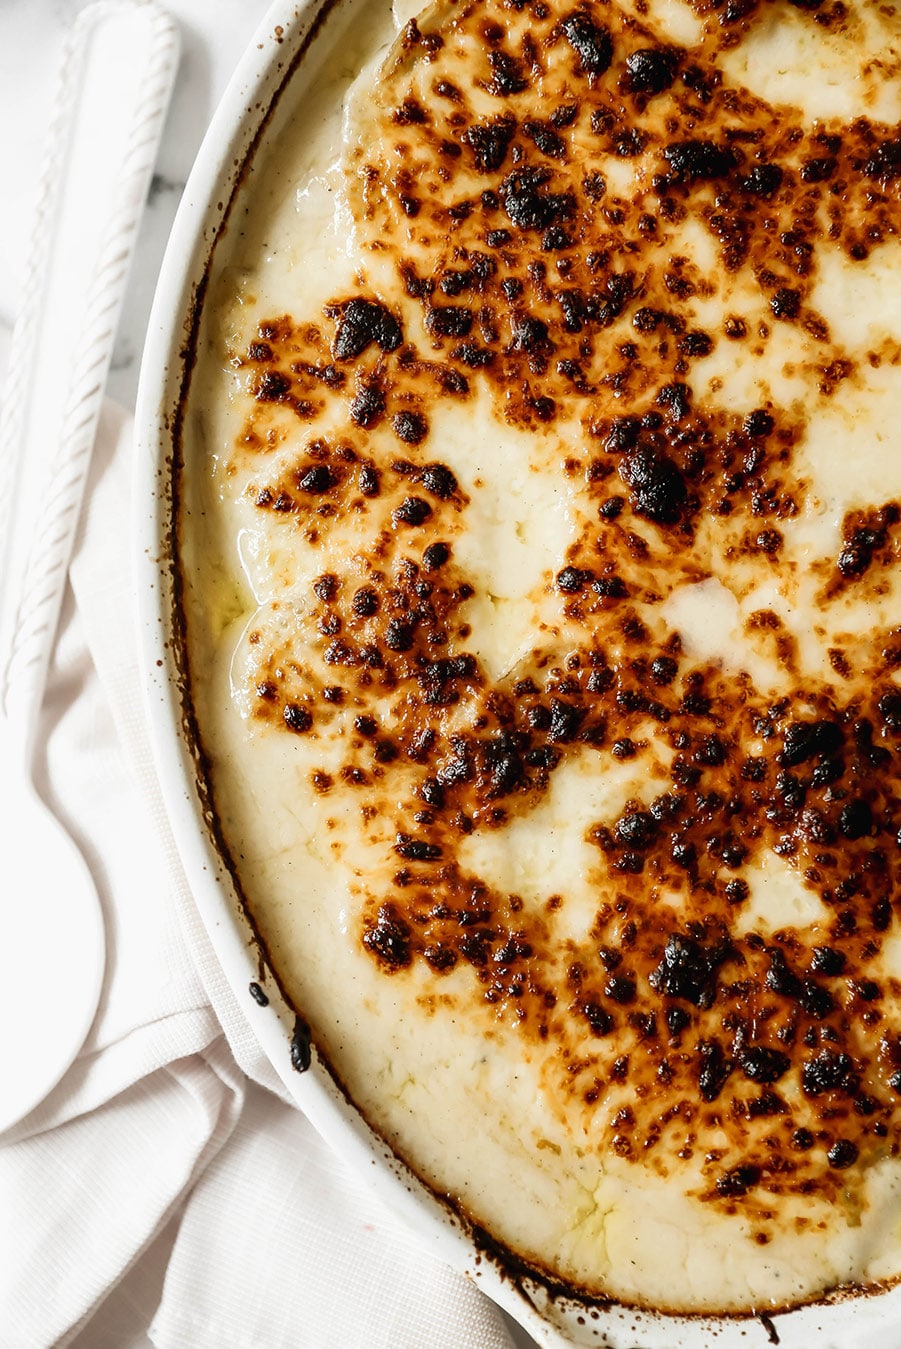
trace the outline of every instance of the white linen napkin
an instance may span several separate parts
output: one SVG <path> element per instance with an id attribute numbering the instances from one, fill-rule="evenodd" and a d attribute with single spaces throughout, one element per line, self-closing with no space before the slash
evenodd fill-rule
<path id="1" fill-rule="evenodd" d="M 152 767 L 139 687 L 129 532 L 131 422 L 109 403 L 104 412 L 52 670 L 38 759 L 38 783 L 84 850 L 100 892 L 108 941 L 108 962 L 99 1011 L 84 1050 L 57 1088 L 31 1115 L 0 1138 L 0 1349 L 40 1349 L 53 1345 L 108 1349 L 245 1349 L 511 1349 L 503 1315 L 467 1281 L 438 1262 L 322 1141 L 285 1094 L 217 966 L 176 857 Z M 37 969 L 35 996 L 54 995 L 41 987 Z"/>

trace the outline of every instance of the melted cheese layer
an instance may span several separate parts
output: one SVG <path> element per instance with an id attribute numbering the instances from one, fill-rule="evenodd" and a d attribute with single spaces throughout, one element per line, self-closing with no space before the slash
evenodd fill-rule
<path id="1" fill-rule="evenodd" d="M 290 99 L 216 256 L 186 413 L 180 542 L 192 698 L 221 829 L 272 966 L 352 1100 L 417 1173 L 522 1260 L 581 1291 L 674 1312 L 776 1307 L 900 1274 L 901 1021 L 897 916 L 901 493 L 899 18 L 892 5 L 727 4 L 446 1 L 395 31 L 386 9 L 368 5 L 339 39 L 326 75 Z"/>

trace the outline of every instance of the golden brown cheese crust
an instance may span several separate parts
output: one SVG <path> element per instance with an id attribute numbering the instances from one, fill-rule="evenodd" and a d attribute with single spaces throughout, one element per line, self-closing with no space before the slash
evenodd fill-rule
<path id="1" fill-rule="evenodd" d="M 253 715 L 295 735 L 327 738 L 338 709 L 354 709 L 354 732 L 340 769 L 314 776 L 320 794 L 356 794 L 361 820 L 388 838 L 383 873 L 367 883 L 359 941 L 390 979 L 425 966 L 439 999 L 450 975 L 469 1016 L 512 1019 L 541 1058 L 547 1094 L 605 1148 L 668 1176 L 702 1154 L 705 1200 L 749 1214 L 763 1243 L 781 1195 L 843 1196 L 852 1208 L 866 1167 L 897 1152 L 901 1127 L 901 983 L 879 958 L 897 923 L 901 634 L 888 607 L 901 538 L 899 503 L 881 499 L 846 515 L 840 552 L 800 563 L 783 536 L 815 490 L 799 454 L 813 410 L 862 378 L 860 358 L 834 339 L 814 293 L 826 249 L 863 265 L 876 247 L 898 247 L 901 131 L 866 116 L 869 97 L 897 68 L 865 71 L 857 120 L 810 125 L 723 77 L 723 56 L 786 10 L 853 42 L 856 19 L 841 3 L 698 3 L 704 39 L 691 50 L 660 42 L 634 5 L 460 0 L 408 26 L 367 109 L 368 130 L 348 168 L 357 227 L 372 270 L 360 294 L 336 295 L 324 315 L 273 316 L 244 355 L 258 402 L 238 454 L 258 457 L 254 501 L 314 550 L 340 521 L 360 521 L 354 573 L 324 572 L 314 584 L 315 625 L 257 633 Z M 436 404 L 466 404 L 487 389 L 498 416 L 527 429 L 574 499 L 579 534 L 547 583 L 544 622 L 529 660 L 493 681 L 467 646 L 475 581 L 454 559 L 470 503 L 429 429 Z M 597 915 L 587 939 L 575 941 L 557 926 L 567 896 L 549 894 L 539 909 L 467 872 L 455 860 L 461 839 L 530 816 L 566 761 L 590 758 L 599 772 L 632 759 L 669 787 L 592 826 Z M 771 685 L 687 657 L 665 603 L 680 588 L 715 574 L 739 595 L 766 574 L 789 594 L 802 564 L 817 574 L 818 612 L 809 616 L 823 659 L 812 667 L 776 611 L 756 610 L 746 633 L 776 671 Z M 805 399 L 739 410 L 694 392 L 705 360 L 726 344 L 739 362 L 761 359 L 787 326 L 797 333 L 793 371 Z M 823 922 L 761 934 L 745 921 L 756 864 L 771 853 L 786 860 L 824 905 Z M 269 477 L 265 457 L 287 428 L 302 446 L 291 472 Z M 704 271 L 680 245 L 688 221 L 708 237 L 715 265 Z M 848 631 L 846 606 L 867 600 L 877 620 L 864 635 Z M 895 340 L 865 354 L 870 369 L 900 361 Z M 317 419 L 343 408 L 340 434 L 320 434 Z"/>

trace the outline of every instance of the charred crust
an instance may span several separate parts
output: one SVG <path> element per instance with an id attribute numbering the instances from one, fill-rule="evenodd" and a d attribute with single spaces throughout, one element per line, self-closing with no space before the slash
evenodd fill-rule
<path id="1" fill-rule="evenodd" d="M 318 542 L 347 520 L 370 531 L 354 565 L 319 577 L 305 595 L 325 678 L 261 662 L 250 691 L 269 726 L 310 736 L 285 743 L 301 755 L 337 723 L 347 729 L 348 761 L 315 779 L 316 793 L 354 792 L 366 820 L 390 814 L 391 881 L 372 880 L 361 921 L 362 950 L 392 978 L 411 970 L 466 991 L 470 1003 L 573 1060 L 559 1094 L 620 1157 L 652 1157 L 662 1174 L 677 1170 L 673 1123 L 599 1123 L 613 1087 L 697 1112 L 697 1132 L 724 1127 L 731 1151 L 705 1165 L 708 1200 L 740 1212 L 790 1193 L 834 1196 L 836 1183 L 853 1190 L 878 1138 L 897 1148 L 901 1061 L 890 1020 L 895 989 L 878 973 L 881 938 L 894 927 L 899 814 L 893 786 L 901 722 L 901 635 L 874 637 L 864 689 L 851 645 L 836 641 L 828 655 L 835 678 L 803 681 L 786 626 L 769 610 L 749 619 L 749 635 L 777 652 L 787 692 L 779 700 L 687 657 L 659 614 L 676 585 L 702 578 L 710 535 L 724 540 L 724 564 L 785 576 L 794 520 L 811 501 L 794 453 L 807 431 L 795 407 L 723 408 L 700 394 L 691 367 L 728 338 L 733 356 L 754 360 L 788 324 L 816 351 L 816 397 L 828 398 L 860 375 L 811 306 L 823 242 L 858 262 L 896 234 L 901 153 L 893 132 L 866 122 L 787 134 L 752 95 L 721 80 L 716 57 L 756 23 L 756 6 L 731 2 L 704 8 L 704 49 L 689 53 L 655 45 L 650 31 L 585 6 L 566 14 L 511 8 L 474 65 L 476 90 L 457 72 L 445 79 L 440 44 L 411 35 L 435 102 L 398 87 L 385 112 L 393 140 L 418 167 L 404 178 L 372 155 L 372 239 L 393 250 L 399 220 L 411 255 L 397 260 L 398 309 L 368 294 L 335 299 L 317 323 L 268 320 L 236 359 L 255 407 L 244 451 L 261 463 L 251 495 L 274 526 Z M 469 505 L 439 439 L 440 402 L 485 390 L 509 424 L 565 441 L 560 472 L 587 524 L 542 578 L 549 628 L 514 678 L 491 679 L 467 650 L 467 603 L 480 588 L 454 544 Z M 461 838 L 523 818 L 576 758 L 670 780 L 590 826 L 599 904 L 594 930 L 569 963 L 582 973 L 556 979 L 552 897 L 541 914 L 454 867 Z M 872 595 L 895 563 L 897 508 L 891 503 L 849 513 L 822 576 L 824 607 L 854 586 Z M 765 938 L 749 927 L 756 861 L 772 851 L 824 905 L 816 938 L 791 927 Z M 342 386 L 340 436 L 267 478 L 267 430 L 313 417 Z M 717 296 L 721 273 L 747 284 L 752 300 L 718 327 L 698 326 L 698 305 Z M 720 266 L 706 276 L 671 243 L 689 214 L 711 238 Z M 639 190 L 623 193 L 612 157 L 633 159 Z M 579 1068 L 585 1041 L 600 1058 Z M 678 911 L 655 902 L 672 892 Z"/>
<path id="2" fill-rule="evenodd" d="M 677 76 L 682 55 L 678 49 L 670 47 L 649 47 L 636 49 L 628 54 L 625 64 L 625 71 L 622 81 L 623 87 L 631 93 L 654 95 L 663 93 L 673 85 Z"/>
<path id="3" fill-rule="evenodd" d="M 386 353 L 396 350 L 404 339 L 400 322 L 381 302 L 363 297 L 357 297 L 340 303 L 333 303 L 326 307 L 325 313 L 337 323 L 332 348 L 332 354 L 336 360 L 345 361 L 356 359 L 373 343 Z"/>
<path id="4" fill-rule="evenodd" d="M 402 410 L 395 414 L 392 420 L 392 427 L 396 436 L 406 444 L 415 445 L 421 444 L 428 434 L 428 423 L 424 415 L 418 412 L 410 410 Z"/>
<path id="5" fill-rule="evenodd" d="M 612 37 L 608 29 L 598 24 L 584 11 L 577 11 L 561 19 L 560 28 L 563 35 L 577 56 L 581 70 L 586 74 L 592 76 L 603 75 L 609 68 L 613 61 L 614 49 Z"/>
<path id="6" fill-rule="evenodd" d="M 510 114 L 470 125 L 461 137 L 465 144 L 471 149 L 476 167 L 481 173 L 493 174 L 502 167 L 516 131 L 516 119 Z"/>

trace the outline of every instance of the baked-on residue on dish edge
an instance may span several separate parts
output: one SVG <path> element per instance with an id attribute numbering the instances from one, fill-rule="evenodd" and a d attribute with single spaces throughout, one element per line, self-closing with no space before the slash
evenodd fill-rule
<path id="1" fill-rule="evenodd" d="M 776 1305 L 901 1273 L 901 993 L 897 914 L 901 631 L 901 259 L 901 18 L 893 6 L 791 0 L 588 4 L 459 0 L 410 21 L 350 96 L 340 165 L 326 87 L 296 117 L 245 192 L 243 236 L 212 286 L 204 357 L 192 383 L 182 537 L 192 684 L 221 827 L 273 964 L 353 1099 L 417 1172 L 526 1260 L 587 1291 L 679 1311 Z"/>

